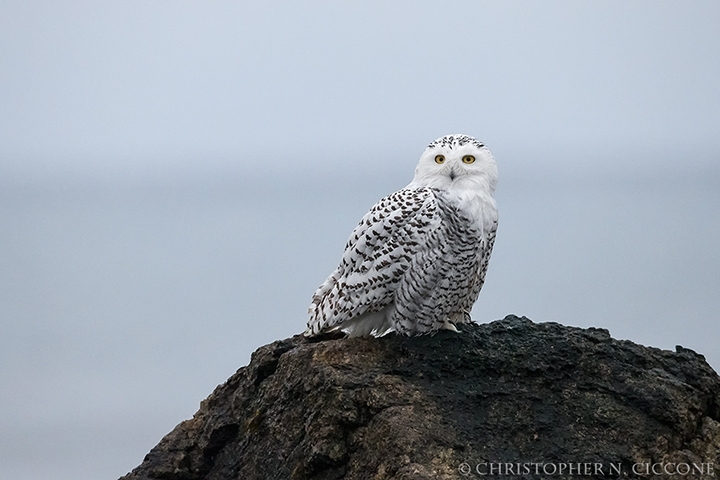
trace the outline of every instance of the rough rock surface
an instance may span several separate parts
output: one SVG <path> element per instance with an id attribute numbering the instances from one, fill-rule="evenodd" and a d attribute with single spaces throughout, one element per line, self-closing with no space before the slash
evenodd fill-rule
<path id="1" fill-rule="evenodd" d="M 253 355 L 249 365 L 240 369 L 205 400 L 193 418 L 181 423 L 167 435 L 124 480 L 153 479 L 436 479 L 483 478 L 482 473 L 493 473 L 494 478 L 720 478 L 720 379 L 699 354 L 679 346 L 674 353 L 611 338 L 607 330 L 568 327 L 553 323 L 536 324 L 523 317 L 509 316 L 492 324 L 464 324 L 462 334 L 445 331 L 434 336 L 407 338 L 391 335 L 379 339 L 331 338 L 309 341 L 299 336 L 262 346 Z M 671 466 L 665 473 L 658 466 L 654 476 L 644 464 Z"/>

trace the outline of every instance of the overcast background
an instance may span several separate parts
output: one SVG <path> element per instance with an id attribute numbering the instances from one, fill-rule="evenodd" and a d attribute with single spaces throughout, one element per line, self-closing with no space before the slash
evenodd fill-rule
<path id="1" fill-rule="evenodd" d="M 0 433 L 0 472 L 12 479 L 115 479 L 135 467 L 164 434 L 196 411 L 202 399 L 247 361 L 256 347 L 303 331 L 310 295 L 337 264 L 345 241 L 357 221 L 375 201 L 410 182 L 417 158 L 429 142 L 447 133 L 472 134 L 490 146 L 498 161 L 500 226 L 486 285 L 472 316 L 485 323 L 515 312 L 537 321 L 608 328 L 614 337 L 667 349 L 679 344 L 702 353 L 717 370 L 720 366 L 717 319 L 720 308 L 720 6 L 717 1 L 552 1 L 334 2 L 46 1 L 0 1 Z"/>

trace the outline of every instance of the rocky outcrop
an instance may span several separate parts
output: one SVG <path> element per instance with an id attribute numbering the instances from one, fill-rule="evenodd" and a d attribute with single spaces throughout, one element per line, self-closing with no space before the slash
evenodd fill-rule
<path id="1" fill-rule="evenodd" d="M 510 316 L 490 324 L 463 324 L 461 334 L 445 331 L 433 336 L 406 338 L 390 334 L 381 338 L 327 338 L 309 341 L 300 335 L 259 348 L 249 362 L 209 396 L 192 419 L 183 422 L 167 435 L 124 480 L 155 479 L 444 479 L 496 477 L 521 478 L 713 478 L 720 476 L 720 379 L 699 354 L 678 346 L 675 353 L 612 339 L 607 330 L 574 328 L 552 323 L 536 324 L 526 318 Z"/>

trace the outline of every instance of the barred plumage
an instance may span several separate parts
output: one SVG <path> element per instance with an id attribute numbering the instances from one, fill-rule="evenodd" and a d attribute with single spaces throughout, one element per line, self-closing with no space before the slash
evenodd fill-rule
<path id="1" fill-rule="evenodd" d="M 350 236 L 339 266 L 313 295 L 306 336 L 339 329 L 353 336 L 381 335 L 391 330 L 408 335 L 431 333 L 442 328 L 455 330 L 455 324 L 469 321 L 471 308 L 477 299 L 483 284 L 497 229 L 497 209 L 492 195 L 497 182 L 497 169 L 493 156 L 484 145 L 471 137 L 463 135 L 447 135 L 431 143 L 422 155 L 413 180 L 407 187 L 380 200 L 362 219 Z"/>

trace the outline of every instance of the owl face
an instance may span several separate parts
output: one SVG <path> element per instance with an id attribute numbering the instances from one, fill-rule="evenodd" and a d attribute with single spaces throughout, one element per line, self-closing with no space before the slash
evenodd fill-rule
<path id="1" fill-rule="evenodd" d="M 422 155 L 415 172 L 415 177 L 412 183 L 417 186 L 424 186 L 441 189 L 483 189 L 492 193 L 497 183 L 498 172 L 495 161 L 489 149 L 472 137 L 464 135 L 447 135 L 436 140 L 430 144 Z"/>

